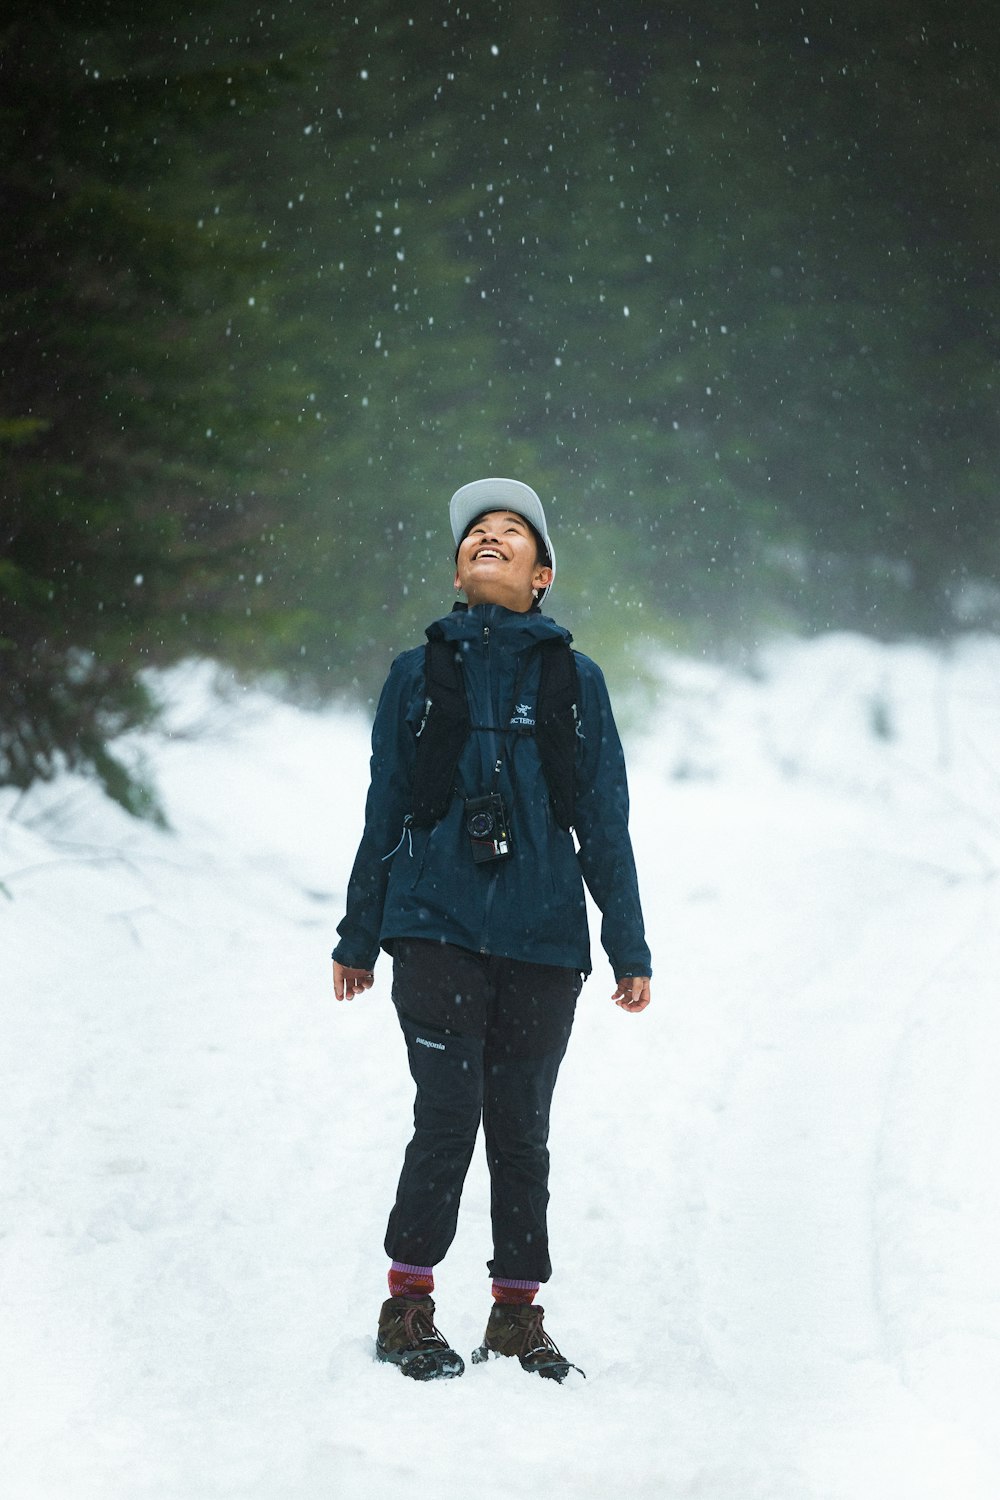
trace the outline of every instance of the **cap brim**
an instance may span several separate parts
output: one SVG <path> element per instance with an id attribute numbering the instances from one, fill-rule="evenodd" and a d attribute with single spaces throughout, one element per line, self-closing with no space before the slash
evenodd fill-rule
<path id="1" fill-rule="evenodd" d="M 520 481 L 499 477 L 492 477 L 471 482 L 463 486 L 452 496 L 450 504 L 450 520 L 456 548 L 460 544 L 471 524 L 481 515 L 494 510 L 509 510 L 521 516 L 532 525 L 541 538 L 548 554 L 554 580 L 555 572 L 555 557 L 541 501 L 533 489 Z"/>

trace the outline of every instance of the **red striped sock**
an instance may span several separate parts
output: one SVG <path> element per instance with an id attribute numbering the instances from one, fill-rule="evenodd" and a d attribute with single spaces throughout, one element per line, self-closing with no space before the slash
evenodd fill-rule
<path id="1" fill-rule="evenodd" d="M 496 1303 L 507 1305 L 528 1305 L 532 1303 L 541 1283 L 536 1281 L 518 1280 L 494 1277 L 492 1284 L 492 1295 Z"/>
<path id="2" fill-rule="evenodd" d="M 422 1298 L 431 1294 L 434 1289 L 434 1279 L 433 1268 L 429 1266 L 416 1266 L 398 1262 L 394 1260 L 388 1272 L 388 1281 L 390 1296 L 397 1297 Z"/>

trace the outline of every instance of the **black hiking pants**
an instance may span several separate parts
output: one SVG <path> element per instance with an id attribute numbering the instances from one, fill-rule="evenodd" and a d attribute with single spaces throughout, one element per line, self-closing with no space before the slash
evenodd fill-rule
<path id="1" fill-rule="evenodd" d="M 551 1274 L 547 1229 L 549 1155 L 547 1147 L 551 1098 L 572 1025 L 583 976 L 575 970 L 477 954 L 451 945 L 410 938 L 393 943 L 393 998 L 407 1045 L 410 1070 L 416 1085 L 413 1137 L 407 1148 L 384 1246 L 390 1258 L 408 1264 L 434 1266 L 443 1259 L 455 1235 L 461 1193 L 482 1120 L 490 1175 L 493 1255 L 487 1266 L 494 1277 L 545 1282 Z"/>

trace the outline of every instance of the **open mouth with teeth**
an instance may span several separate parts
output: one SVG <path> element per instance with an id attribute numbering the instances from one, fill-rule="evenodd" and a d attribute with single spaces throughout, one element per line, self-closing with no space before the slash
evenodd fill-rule
<path id="1" fill-rule="evenodd" d="M 474 555 L 474 560 L 481 560 L 485 558 L 497 560 L 505 560 L 502 553 L 498 549 L 491 547 L 483 547 L 476 551 Z"/>

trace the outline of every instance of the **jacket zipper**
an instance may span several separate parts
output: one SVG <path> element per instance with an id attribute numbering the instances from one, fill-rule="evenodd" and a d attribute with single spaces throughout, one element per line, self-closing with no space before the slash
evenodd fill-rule
<path id="1" fill-rule="evenodd" d="M 489 882 L 485 897 L 481 935 L 481 953 L 486 955 L 491 912 L 495 894 L 498 870 L 494 869 L 488 875 Z M 482 636 L 485 660 L 486 706 L 488 717 L 487 722 L 491 722 L 495 717 L 493 711 L 490 642 L 490 625 L 484 622 Z M 490 760 L 495 764 L 496 758 L 496 746 L 494 734 L 489 735 Z"/>
<path id="2" fill-rule="evenodd" d="M 484 622 L 482 634 L 485 660 L 485 684 L 486 688 L 485 701 L 488 717 L 486 722 L 490 723 L 494 718 L 492 700 L 492 680 L 490 642 L 490 626 Z M 490 763 L 496 763 L 496 743 L 492 732 L 489 737 Z"/>

